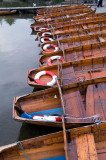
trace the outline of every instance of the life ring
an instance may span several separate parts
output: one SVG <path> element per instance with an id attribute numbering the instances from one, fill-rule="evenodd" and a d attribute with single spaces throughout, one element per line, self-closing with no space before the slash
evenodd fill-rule
<path id="1" fill-rule="evenodd" d="M 56 122 L 61 122 L 62 120 L 63 119 L 59 116 L 54 116 L 40 115 L 36 115 L 32 116 L 32 119 L 38 121 L 43 121 Z"/>
<path id="2" fill-rule="evenodd" d="M 39 31 L 43 31 L 48 30 L 48 28 L 44 28 L 40 27 L 39 30 Z"/>
<path id="3" fill-rule="evenodd" d="M 45 42 L 49 41 L 53 41 L 53 39 L 48 37 L 41 37 L 40 40 L 42 43 L 46 43 Z M 46 41 L 46 40 L 47 40 L 48 41 Z"/>
<path id="4" fill-rule="evenodd" d="M 42 37 L 49 36 L 53 35 L 49 32 L 44 32 L 43 34 L 42 32 Z"/>
<path id="5" fill-rule="evenodd" d="M 47 52 L 55 52 L 59 50 L 59 49 L 56 45 L 50 44 L 46 44 L 43 46 L 43 50 Z M 55 50 L 50 50 L 47 48 L 51 48 L 52 46 L 54 49 Z"/>
<path id="6" fill-rule="evenodd" d="M 43 19 L 36 19 L 36 21 L 41 22 L 45 22 L 45 19 L 41 18 Z"/>
<path id="7" fill-rule="evenodd" d="M 49 58 L 47 62 L 47 63 L 50 67 L 52 64 L 52 60 L 57 59 L 62 60 L 60 61 L 64 62 L 64 58 L 61 56 L 53 56 Z"/>
<path id="8" fill-rule="evenodd" d="M 56 84 L 56 81 L 57 77 L 53 72 L 49 71 L 42 71 L 38 72 L 35 76 L 34 79 L 37 84 L 45 85 L 52 86 Z M 45 74 L 52 76 L 52 80 L 49 82 L 45 83 L 40 81 L 39 78 L 43 75 L 47 75 Z"/>

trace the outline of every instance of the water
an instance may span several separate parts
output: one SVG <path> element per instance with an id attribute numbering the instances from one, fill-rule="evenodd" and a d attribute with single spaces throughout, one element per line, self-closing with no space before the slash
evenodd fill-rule
<path id="1" fill-rule="evenodd" d="M 12 106 L 14 97 L 15 97 L 30 93 L 34 90 L 33 89 L 32 87 L 28 86 L 27 81 L 27 71 L 30 69 L 39 67 L 39 65 L 38 61 L 40 52 L 40 48 L 37 41 L 34 40 L 37 38 L 36 34 L 32 34 L 32 31 L 29 24 L 34 23 L 33 16 L 34 15 L 23 15 L 25 16 L 19 15 L 21 16 L 16 16 L 4 17 L 0 18 L 0 146 L 15 142 L 19 140 L 22 140 L 34 137 L 53 132 L 60 130 L 59 128 L 48 127 L 31 125 L 32 124 L 23 124 L 19 122 L 15 122 L 12 117 Z"/>

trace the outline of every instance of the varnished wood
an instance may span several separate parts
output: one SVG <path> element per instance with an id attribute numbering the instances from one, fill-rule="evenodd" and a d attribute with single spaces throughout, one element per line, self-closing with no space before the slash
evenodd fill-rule
<path id="1" fill-rule="evenodd" d="M 98 100 L 106 106 L 105 102 L 106 98 L 104 91 L 99 91 L 99 87 L 103 87 L 105 91 L 106 87 L 106 83 L 97 83 L 93 82 L 93 84 L 89 85 L 89 83 L 84 84 L 78 87 L 74 87 L 69 85 L 61 86 L 61 88 L 58 82 L 58 88 L 54 88 L 45 90 L 15 98 L 14 100 L 13 107 L 13 118 L 17 121 L 42 125 L 53 126 L 60 126 L 61 128 L 61 122 L 39 121 L 23 118 L 21 117 L 14 107 L 15 105 L 22 109 L 22 110 L 28 114 L 33 113 L 36 115 L 36 112 L 40 112 L 38 113 L 41 114 L 40 111 L 44 111 L 42 112 L 43 115 L 43 112 L 47 110 L 49 111 L 48 113 L 44 112 L 48 115 L 56 114 L 57 113 L 61 116 L 62 113 L 55 111 L 59 108 L 63 110 L 63 114 L 65 118 L 66 126 L 67 127 L 73 127 L 81 125 L 86 125 L 90 123 L 94 123 L 96 119 L 92 119 L 92 117 L 90 116 L 98 115 L 100 120 L 101 121 L 105 121 L 106 119 L 103 114 L 106 114 L 105 106 L 104 109 L 101 105 L 99 106 Z M 99 99 L 95 98 L 96 96 L 95 92 L 102 95 Z M 56 110 L 51 113 L 53 114 L 50 113 L 49 109 L 54 109 Z M 92 101 L 90 102 L 88 100 L 92 95 Z M 96 91 L 91 88 L 96 88 Z M 80 119 L 76 118 L 80 116 Z M 89 95 L 90 93 L 91 91 L 91 95 Z M 85 118 L 87 117 L 89 117 L 90 118 Z M 104 99 L 101 98 L 104 97 Z"/>
<path id="2" fill-rule="evenodd" d="M 78 83 L 80 81 L 82 82 L 87 80 L 94 79 L 92 80 L 105 77 L 106 73 L 106 67 L 105 65 L 106 57 L 98 57 L 100 58 L 95 58 L 82 60 L 78 61 L 70 62 L 61 64 L 62 66 L 62 71 L 60 73 L 62 72 L 62 81 L 63 85 L 70 84 Z M 45 88 L 50 88 L 50 86 L 45 85 L 37 84 L 33 79 L 36 73 L 41 72 L 39 71 L 47 70 L 52 72 L 58 76 L 58 66 L 56 65 L 52 65 L 54 66 L 47 66 L 37 69 L 33 69 L 28 71 L 28 84 L 34 87 L 36 87 L 40 88 L 40 87 L 44 89 Z M 43 76 L 43 81 L 47 82 L 51 80 L 49 79 L 47 75 Z M 42 76 L 40 80 L 42 81 Z M 54 87 L 57 85 L 52 86 Z M 32 79 L 30 78 L 31 76 L 32 78 Z M 92 77 L 91 75 L 92 72 Z M 73 71 L 72 69 L 73 67 Z"/>
<path id="3" fill-rule="evenodd" d="M 62 18 L 55 19 L 48 22 L 49 21 L 45 22 L 47 21 L 43 22 L 39 22 L 32 24 L 31 25 L 32 30 L 33 29 L 39 26 L 41 27 L 46 24 L 47 26 L 47 24 L 50 25 L 54 23 L 62 22 L 66 21 L 70 21 L 70 17 L 68 18 L 64 17 L 66 18 L 60 17 Z M 87 17 L 95 17 L 95 15 L 96 14 L 92 14 L 96 12 L 95 11 L 94 9 L 93 11 L 87 12 L 89 13 L 84 13 L 79 15 L 73 16 L 71 16 L 71 20 L 76 20 L 81 19 Z M 98 15 L 97 13 L 96 16 L 98 17 L 100 14 Z"/>
<path id="4" fill-rule="evenodd" d="M 72 10 L 68 11 L 66 10 L 63 12 L 59 12 L 61 13 L 57 12 L 53 13 L 55 14 L 49 14 L 45 16 L 44 14 L 44 16 L 40 15 L 34 17 L 34 18 L 36 21 L 40 19 L 40 18 L 43 19 L 47 20 L 45 19 L 49 20 L 50 18 L 50 21 L 54 19 L 58 19 L 58 18 L 66 16 L 67 17 L 68 16 L 69 17 L 73 15 L 75 16 L 76 15 L 84 13 L 91 12 L 93 9 L 86 7 L 85 8 L 75 9 L 77 10 Z"/>
<path id="5" fill-rule="evenodd" d="M 51 8 L 47 8 L 39 9 L 38 11 L 38 15 L 41 15 L 52 14 L 56 12 L 62 12 L 66 10 L 71 10 L 83 8 L 88 8 L 88 6 L 80 4 L 79 5 L 67 6 L 56 7 L 56 6 Z"/>
<path id="6" fill-rule="evenodd" d="M 66 131 L 66 133 L 68 133 L 70 137 L 70 144 L 69 153 L 71 153 L 73 150 L 73 154 L 70 154 L 70 159 L 72 158 L 75 160 L 80 160 L 78 159 L 85 160 L 85 156 L 86 158 L 86 160 L 93 159 L 91 160 L 95 159 L 97 160 L 100 154 L 103 156 L 105 156 L 103 150 L 105 151 L 105 147 L 103 144 L 104 141 L 106 141 L 106 125 L 104 122 L 103 124 L 99 124 L 99 127 L 97 127 L 96 123 L 95 125 L 83 127 L 81 128 L 77 128 Z M 59 132 L 36 138 L 34 138 L 22 141 L 21 142 L 25 152 L 30 159 L 33 160 L 37 159 L 36 160 L 48 158 L 51 158 L 65 155 L 64 146 L 64 144 L 63 131 Z M 24 155 L 24 153 L 18 145 L 17 144 L 15 145 L 5 146 L 1 148 L 0 149 L 0 160 L 5 160 L 3 159 L 10 160 L 18 160 L 18 159 L 22 160 L 26 160 L 26 158 Z M 98 146 L 101 142 L 101 145 L 102 151 L 99 147 L 98 149 Z"/>
<path id="7" fill-rule="evenodd" d="M 59 51 L 51 53 L 52 54 L 40 55 L 39 60 L 39 64 L 41 67 L 44 66 L 48 66 L 48 59 L 53 56 L 58 55 L 64 57 L 65 57 L 65 62 L 73 61 L 77 61 L 81 59 L 81 60 L 86 59 L 90 59 L 94 57 L 96 58 L 97 57 L 101 57 L 105 56 L 106 44 L 106 42 L 101 43 L 99 42 L 95 44 L 93 44 L 85 45 L 81 47 L 82 46 L 76 47 L 74 47 L 67 50 L 67 51 L 65 50 L 63 54 L 63 51 Z M 58 62 L 54 60 L 53 62 L 52 60 L 52 65 L 54 65 L 62 62 L 60 61 L 58 61 Z"/>
<path id="8" fill-rule="evenodd" d="M 35 26 L 34 23 L 32 26 L 34 27 L 34 31 L 39 32 L 37 33 L 38 37 L 38 38 L 42 36 L 42 32 L 48 32 L 46 31 L 50 32 L 51 27 L 55 27 L 55 28 L 54 32 L 57 28 L 59 31 L 59 27 L 61 29 L 62 26 L 63 28 L 63 32 L 56 31 L 54 34 L 55 34 L 55 38 L 56 40 L 56 36 L 59 35 L 59 39 L 61 38 L 62 40 L 62 36 L 65 37 L 65 36 L 64 32 L 68 34 L 73 33 L 72 30 L 72 28 L 70 28 L 66 30 L 66 28 L 64 27 L 69 26 L 75 26 L 75 25 L 79 26 L 78 24 L 82 25 L 82 29 L 89 31 L 90 30 L 86 30 L 92 27 L 91 26 L 93 27 L 91 28 L 96 27 L 97 27 L 97 23 L 99 24 L 100 22 L 104 23 L 105 20 L 106 22 L 106 18 L 105 14 L 102 18 L 101 16 L 99 17 L 95 17 L 97 16 L 92 17 L 84 18 L 77 20 L 70 21 L 66 22 L 68 21 L 64 22 L 54 23 L 50 25 L 42 25 L 42 27 L 48 29 L 46 30 L 41 30 L 40 32 L 41 25 L 40 27 L 36 27 L 37 24 L 35 22 Z M 77 35 L 78 33 L 81 34 L 81 33 L 78 29 L 76 33 Z M 67 34 L 66 36 L 68 36 Z"/>
<path id="9" fill-rule="evenodd" d="M 105 43 L 106 39 L 106 33 L 101 33 L 100 31 L 100 33 L 83 36 L 80 36 L 69 39 L 71 38 L 68 38 L 59 40 L 59 44 L 60 44 L 58 47 L 58 43 L 57 41 L 53 41 L 47 42 L 47 44 L 51 44 L 55 45 L 60 49 L 58 50 L 62 50 L 64 47 L 65 52 L 66 51 L 71 48 L 76 47 L 80 47 L 86 45 L 88 45 L 93 44 L 91 45 L 98 43 L 98 42 L 103 43 L 101 42 L 99 37 L 102 37 L 104 40 Z M 50 52 L 45 51 L 43 48 L 43 47 L 45 44 L 42 46 L 42 54 L 50 54 Z M 49 48 L 50 51 L 52 48 Z"/>
<path id="10" fill-rule="evenodd" d="M 16 13 L 16 10 L 11 10 L 13 11 L 0 11 L 0 16 L 5 15 L 12 15 Z"/>

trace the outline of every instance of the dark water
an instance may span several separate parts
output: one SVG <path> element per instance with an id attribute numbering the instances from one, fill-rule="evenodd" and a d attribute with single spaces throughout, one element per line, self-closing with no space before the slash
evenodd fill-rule
<path id="1" fill-rule="evenodd" d="M 40 52 L 40 48 L 38 45 L 38 41 L 35 41 L 36 37 L 37 38 L 36 34 L 32 34 L 32 31 L 30 27 L 30 24 L 34 22 L 32 17 L 34 16 L 32 15 L 28 16 L 27 14 L 26 16 L 6 17 L 4 17 L 0 18 L 0 146 L 15 142 L 19 140 L 21 140 L 53 132 L 60 130 L 62 129 L 58 128 L 40 126 L 37 126 L 29 124 L 23 124 L 19 122 L 15 122 L 12 117 L 12 110 L 13 98 L 17 96 L 19 96 L 30 93 L 34 90 L 33 89 L 32 87 L 28 86 L 27 81 L 27 71 L 30 69 L 34 68 L 38 68 L 39 66 L 38 60 Z"/>

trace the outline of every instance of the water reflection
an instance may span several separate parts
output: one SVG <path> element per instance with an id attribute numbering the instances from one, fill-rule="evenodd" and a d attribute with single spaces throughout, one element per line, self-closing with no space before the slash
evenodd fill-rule
<path id="1" fill-rule="evenodd" d="M 39 67 L 39 62 L 38 62 L 40 50 L 40 47 L 38 47 L 38 41 L 34 41 L 37 37 L 37 35 L 35 34 L 31 35 L 32 30 L 31 29 L 29 24 L 34 23 L 33 16 L 33 15 L 19 15 L 14 16 L 10 16 L 12 17 L 4 16 L 0 19 L 0 78 L 0 130 L 0 146 L 8 144 L 17 141 L 18 135 L 21 135 L 18 137 L 23 137 L 24 140 L 25 138 L 20 134 L 23 132 L 23 128 L 24 128 L 24 135 L 26 138 L 25 133 L 31 133 L 28 135 L 32 137 L 36 127 L 31 127 L 31 132 L 29 132 L 27 127 L 22 127 L 24 126 L 20 123 L 14 121 L 12 117 L 12 108 L 13 98 L 19 96 L 30 93 L 33 91 L 33 87 L 28 86 L 27 81 L 27 73 L 29 69 L 35 68 Z M 38 134 L 42 131 L 37 131 Z M 40 129 L 39 128 L 38 126 L 36 130 Z M 21 126 L 21 131 L 20 129 Z"/>
<path id="2" fill-rule="evenodd" d="M 10 26 L 15 23 L 15 20 L 17 19 L 13 18 L 9 18 L 5 19 L 5 20 Z"/>
<path id="3" fill-rule="evenodd" d="M 21 129 L 20 128 L 20 133 L 18 139 L 17 140 L 19 141 L 31 138 L 40 136 L 55 132 L 61 131 L 63 129 L 61 128 L 51 127 L 45 126 L 35 125 L 23 123 Z"/>

